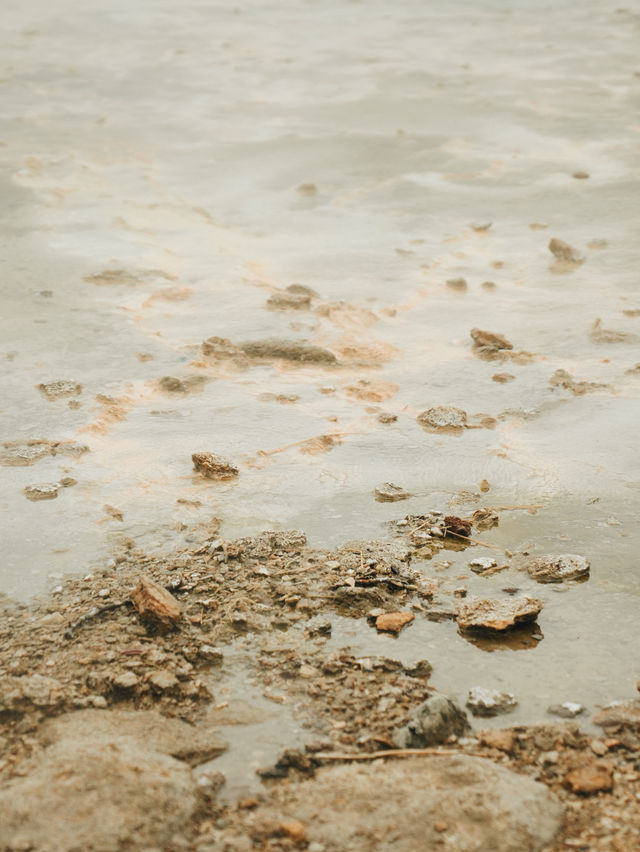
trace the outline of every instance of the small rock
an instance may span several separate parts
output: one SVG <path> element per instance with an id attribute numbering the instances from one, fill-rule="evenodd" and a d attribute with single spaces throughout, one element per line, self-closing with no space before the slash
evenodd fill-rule
<path id="1" fill-rule="evenodd" d="M 197 653 L 199 657 L 214 665 L 222 665 L 224 657 L 222 650 L 216 647 L 206 644 L 200 646 Z"/>
<path id="2" fill-rule="evenodd" d="M 632 701 L 628 702 L 615 702 L 605 707 L 598 713 L 594 716 L 592 721 L 597 725 L 603 727 L 620 727 L 635 730 L 640 730 L 640 701 Z"/>
<path id="3" fill-rule="evenodd" d="M 414 614 L 406 612 L 397 612 L 395 613 L 385 613 L 376 617 L 376 630 L 383 632 L 387 632 L 398 633 L 405 626 L 414 621 Z"/>
<path id="4" fill-rule="evenodd" d="M 544 752 L 540 755 L 540 762 L 544 765 L 556 765 L 559 761 L 559 752 L 556 750 L 552 750 Z"/>
<path id="5" fill-rule="evenodd" d="M 556 238 L 554 238 L 549 241 L 548 247 L 549 251 L 559 260 L 577 264 L 582 263 L 584 259 L 577 250 L 565 242 Z"/>
<path id="6" fill-rule="evenodd" d="M 34 501 L 54 499 L 58 497 L 59 484 L 55 483 L 44 483 L 24 487 L 24 493 L 28 500 Z"/>
<path id="7" fill-rule="evenodd" d="M 303 293 L 281 292 L 271 295 L 267 300 L 266 305 L 268 309 L 283 310 L 301 310 L 310 308 L 311 304 L 311 299 L 310 295 Z"/>
<path id="8" fill-rule="evenodd" d="M 142 576 L 134 590 L 130 593 L 130 598 L 142 621 L 152 627 L 164 631 L 171 629 L 176 625 L 181 616 L 181 607 L 177 600 L 165 589 L 150 578 Z"/>
<path id="9" fill-rule="evenodd" d="M 613 769 L 611 765 L 604 761 L 599 761 L 578 768 L 568 773 L 564 780 L 563 784 L 574 793 L 589 795 L 601 792 L 610 792 L 613 788 Z"/>
<path id="10" fill-rule="evenodd" d="M 420 424 L 426 429 L 436 431 L 461 431 L 466 427 L 467 421 L 467 413 L 462 409 L 452 406 L 435 406 L 426 410 L 419 415 L 417 419 Z"/>
<path id="11" fill-rule="evenodd" d="M 426 660 L 420 660 L 411 666 L 404 668 L 404 674 L 410 677 L 428 680 L 432 672 L 432 665 Z"/>
<path id="12" fill-rule="evenodd" d="M 581 180 L 588 179 L 590 176 L 588 172 L 582 170 L 578 170 L 571 175 L 575 179 L 579 179 Z"/>
<path id="13" fill-rule="evenodd" d="M 481 743 L 491 748 L 495 748 L 509 754 L 515 750 L 516 744 L 516 739 L 514 733 L 509 730 L 493 729 L 479 732 L 478 736 Z"/>
<path id="14" fill-rule="evenodd" d="M 38 390 L 50 401 L 60 398 L 79 395 L 82 391 L 82 385 L 73 381 L 65 380 L 58 380 L 37 385 Z"/>
<path id="15" fill-rule="evenodd" d="M 393 502 L 408 499 L 412 494 L 400 486 L 390 482 L 386 482 L 377 486 L 374 491 L 375 499 L 379 502 Z"/>
<path id="16" fill-rule="evenodd" d="M 393 423 L 397 421 L 397 415 L 389 412 L 383 412 L 378 415 L 377 419 L 380 423 L 384 424 L 388 424 Z"/>
<path id="17" fill-rule="evenodd" d="M 567 701 L 560 704 L 552 705 L 547 708 L 547 713 L 564 718 L 573 718 L 584 712 L 584 708 L 581 704 Z"/>
<path id="18" fill-rule="evenodd" d="M 309 637 L 318 636 L 327 636 L 331 634 L 332 630 L 331 622 L 326 618 L 322 616 L 315 616 L 308 621 L 305 627 L 305 632 Z"/>
<path id="19" fill-rule="evenodd" d="M 148 679 L 154 690 L 160 693 L 170 691 L 177 687 L 178 681 L 175 675 L 171 672 L 167 670 L 159 670 L 151 674 Z"/>
<path id="20" fill-rule="evenodd" d="M 127 671 L 115 677 L 112 682 L 114 688 L 124 691 L 128 691 L 131 690 L 137 686 L 139 681 L 137 676 L 132 671 Z"/>
<path id="21" fill-rule="evenodd" d="M 544 606 L 540 600 L 524 596 L 494 600 L 471 597 L 459 603 L 457 607 L 457 620 L 459 627 L 463 630 L 479 629 L 493 631 L 503 631 L 528 622 L 534 621 Z"/>
<path id="22" fill-rule="evenodd" d="M 463 292 L 467 290 L 468 286 L 466 279 L 459 277 L 460 278 L 448 279 L 446 282 L 446 287 L 457 292 Z"/>
<path id="23" fill-rule="evenodd" d="M 583 556 L 571 554 L 566 555 L 537 557 L 527 563 L 526 570 L 538 583 L 556 583 L 571 580 L 585 579 L 589 576 L 590 562 Z"/>
<path id="24" fill-rule="evenodd" d="M 492 360 L 504 356 L 505 351 L 513 349 L 513 344 L 506 339 L 503 335 L 475 328 L 471 328 L 470 335 L 473 341 L 472 349 L 475 354 L 488 360 Z"/>
<path id="25" fill-rule="evenodd" d="M 192 454 L 192 461 L 195 469 L 206 478 L 219 479 L 229 479 L 238 476 L 239 472 L 237 467 L 227 459 L 217 454 L 208 452 L 201 452 Z"/>
<path id="26" fill-rule="evenodd" d="M 466 713 L 452 700 L 443 695 L 434 695 L 414 709 L 407 725 L 394 731 L 392 738 L 395 745 L 399 748 L 421 748 L 433 746 L 446 741 L 449 737 L 454 736 L 458 737 L 467 735 L 471 730 Z"/>
<path id="27" fill-rule="evenodd" d="M 590 744 L 591 751 L 599 757 L 603 757 L 608 751 L 608 746 L 601 740 L 593 740 Z"/>
<path id="28" fill-rule="evenodd" d="M 461 599 L 467 597 L 468 591 L 465 587 L 458 587 L 453 590 L 454 597 Z"/>
<path id="29" fill-rule="evenodd" d="M 288 820 L 280 823 L 279 828 L 281 833 L 288 837 L 295 843 L 301 843 L 305 841 L 306 837 L 306 827 L 300 820 Z"/>
<path id="30" fill-rule="evenodd" d="M 507 383 L 515 379 L 515 375 L 504 372 L 502 373 L 497 373 L 492 376 L 492 380 L 497 383 Z"/>
<path id="31" fill-rule="evenodd" d="M 516 707 L 518 703 L 514 696 L 510 693 L 500 691 L 481 687 L 473 687 L 469 692 L 466 704 L 475 716 L 493 716 L 512 711 Z"/>
<path id="32" fill-rule="evenodd" d="M 469 568 L 476 573 L 481 573 L 489 569 L 497 566 L 497 561 L 490 557 L 478 557 L 469 562 Z"/>
<path id="33" fill-rule="evenodd" d="M 327 349 L 300 341 L 269 339 L 267 340 L 247 342 L 240 345 L 240 349 L 247 355 L 254 358 L 275 359 L 281 359 L 293 362 L 306 363 L 336 364 L 337 360 L 334 354 Z"/>

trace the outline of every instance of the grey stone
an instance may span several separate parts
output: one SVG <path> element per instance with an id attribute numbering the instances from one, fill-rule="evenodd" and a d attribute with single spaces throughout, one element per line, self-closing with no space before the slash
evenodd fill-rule
<path id="1" fill-rule="evenodd" d="M 547 713 L 564 718 L 572 718 L 584 712 L 584 708 L 581 704 L 567 701 L 560 704 L 550 705 L 547 709 Z"/>
<path id="2" fill-rule="evenodd" d="M 455 702 L 443 695 L 434 695 L 414 709 L 406 726 L 395 730 L 392 736 L 394 744 L 399 748 L 420 748 L 432 746 L 444 742 L 452 736 L 460 737 L 468 734 L 471 730 L 466 713 Z"/>
<path id="3" fill-rule="evenodd" d="M 453 852 L 539 852 L 553 842 L 562 825 L 563 809 L 556 797 L 542 784 L 485 759 L 463 755 L 419 757 L 373 765 L 352 764 L 320 769 L 313 778 L 296 785 L 283 785 L 275 789 L 270 803 L 254 812 L 257 820 L 271 819 L 275 822 L 294 818 L 306 825 L 309 847 L 352 852 L 414 852 L 418 850 L 447 849 Z"/>
<path id="4" fill-rule="evenodd" d="M 473 687 L 469 692 L 468 698 L 466 703 L 474 716 L 482 716 L 489 717 L 509 712 L 515 708 L 518 703 L 515 697 L 511 693 L 503 692 L 497 690 L 480 687 Z"/>
<path id="5" fill-rule="evenodd" d="M 526 570 L 538 583 L 557 583 L 569 580 L 576 580 L 585 579 L 589 576 L 590 564 L 585 557 L 573 554 L 566 554 L 555 556 L 543 556 L 532 559 L 526 565 Z"/>

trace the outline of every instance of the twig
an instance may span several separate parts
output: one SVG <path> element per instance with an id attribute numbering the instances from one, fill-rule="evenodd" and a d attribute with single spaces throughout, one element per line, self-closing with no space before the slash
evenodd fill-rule
<path id="1" fill-rule="evenodd" d="M 128 599 L 123 601 L 110 603 L 100 607 L 94 607 L 87 613 L 79 618 L 68 627 L 64 634 L 65 639 L 72 639 L 77 629 L 93 619 L 97 618 L 103 614 L 114 610 L 124 606 L 133 606 L 132 602 Z"/>
<path id="2" fill-rule="evenodd" d="M 429 755 L 452 756 L 468 753 L 459 750 L 430 748 L 396 749 L 384 750 L 368 753 L 356 753 L 352 754 L 333 752 L 322 752 L 314 754 L 312 758 L 322 760 L 349 761 L 363 761 L 389 757 L 398 758 L 415 756 L 416 755 Z"/>
<path id="3" fill-rule="evenodd" d="M 485 547 L 502 551 L 504 549 L 499 546 L 480 541 L 469 536 L 464 535 L 454 532 L 447 528 L 446 533 L 447 536 L 451 535 L 469 542 Z"/>

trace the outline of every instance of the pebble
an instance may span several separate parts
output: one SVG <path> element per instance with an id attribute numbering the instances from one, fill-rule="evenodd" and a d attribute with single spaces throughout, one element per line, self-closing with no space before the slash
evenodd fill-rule
<path id="1" fill-rule="evenodd" d="M 526 568 L 527 573 L 539 583 L 558 583 L 567 580 L 575 580 L 586 579 L 589 575 L 590 563 L 584 556 L 572 554 L 562 554 L 564 555 L 536 557 L 527 563 Z"/>
<path id="2" fill-rule="evenodd" d="M 376 617 L 376 629 L 379 631 L 397 633 L 404 627 L 414 621 L 415 616 L 411 613 L 407 612 L 397 612 L 395 613 L 385 613 Z"/>
<path id="3" fill-rule="evenodd" d="M 153 688 L 159 692 L 164 692 L 173 689 L 178 685 L 178 681 L 175 675 L 171 672 L 167 670 L 160 670 L 150 674 L 149 681 Z"/>
<path id="4" fill-rule="evenodd" d="M 211 663 L 217 665 L 222 665 L 224 657 L 222 650 L 216 647 L 204 643 L 198 650 L 198 656 Z"/>
<path id="5" fill-rule="evenodd" d="M 138 678 L 132 671 L 127 671 L 115 677 L 112 682 L 115 688 L 123 690 L 128 690 L 132 689 L 138 685 Z"/>
<path id="6" fill-rule="evenodd" d="M 550 705 L 547 709 L 547 713 L 564 718 L 573 718 L 584 712 L 584 708 L 581 704 L 567 701 L 560 704 Z"/>
<path id="7" fill-rule="evenodd" d="M 467 424 L 467 413 L 463 410 L 454 406 L 435 406 L 424 411 L 418 416 L 417 420 L 423 427 L 437 431 L 460 430 L 464 429 Z"/>
<path id="8" fill-rule="evenodd" d="M 480 687 L 473 687 L 469 692 L 466 704 L 475 716 L 493 716 L 511 711 L 516 707 L 518 703 L 514 695 L 510 693 L 497 690 Z"/>
<path id="9" fill-rule="evenodd" d="M 470 569 L 475 572 L 480 573 L 497 566 L 497 561 L 490 557 L 478 557 L 468 563 Z"/>

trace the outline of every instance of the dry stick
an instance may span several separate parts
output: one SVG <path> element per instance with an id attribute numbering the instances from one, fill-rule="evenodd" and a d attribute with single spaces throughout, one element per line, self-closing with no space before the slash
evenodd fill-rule
<path id="1" fill-rule="evenodd" d="M 446 535 L 451 535 L 464 540 L 485 547 L 498 550 L 503 552 L 503 548 L 499 547 L 499 546 L 483 542 L 465 535 L 459 534 L 447 529 L 446 531 Z"/>
<path id="2" fill-rule="evenodd" d="M 133 606 L 132 602 L 128 599 L 122 601 L 110 603 L 101 607 L 94 607 L 87 613 L 79 618 L 68 627 L 64 634 L 65 639 L 72 639 L 77 629 L 86 623 L 98 617 L 103 614 L 125 606 Z"/>
<path id="3" fill-rule="evenodd" d="M 459 755 L 464 752 L 458 750 L 429 748 L 415 749 L 395 749 L 385 750 L 368 753 L 359 753 L 351 754 L 328 752 L 321 752 L 313 755 L 313 759 L 344 761 L 361 761 L 370 760 L 388 757 L 409 757 L 417 755 L 429 755 L 452 756 Z M 476 756 L 486 756 L 481 753 Z"/>

